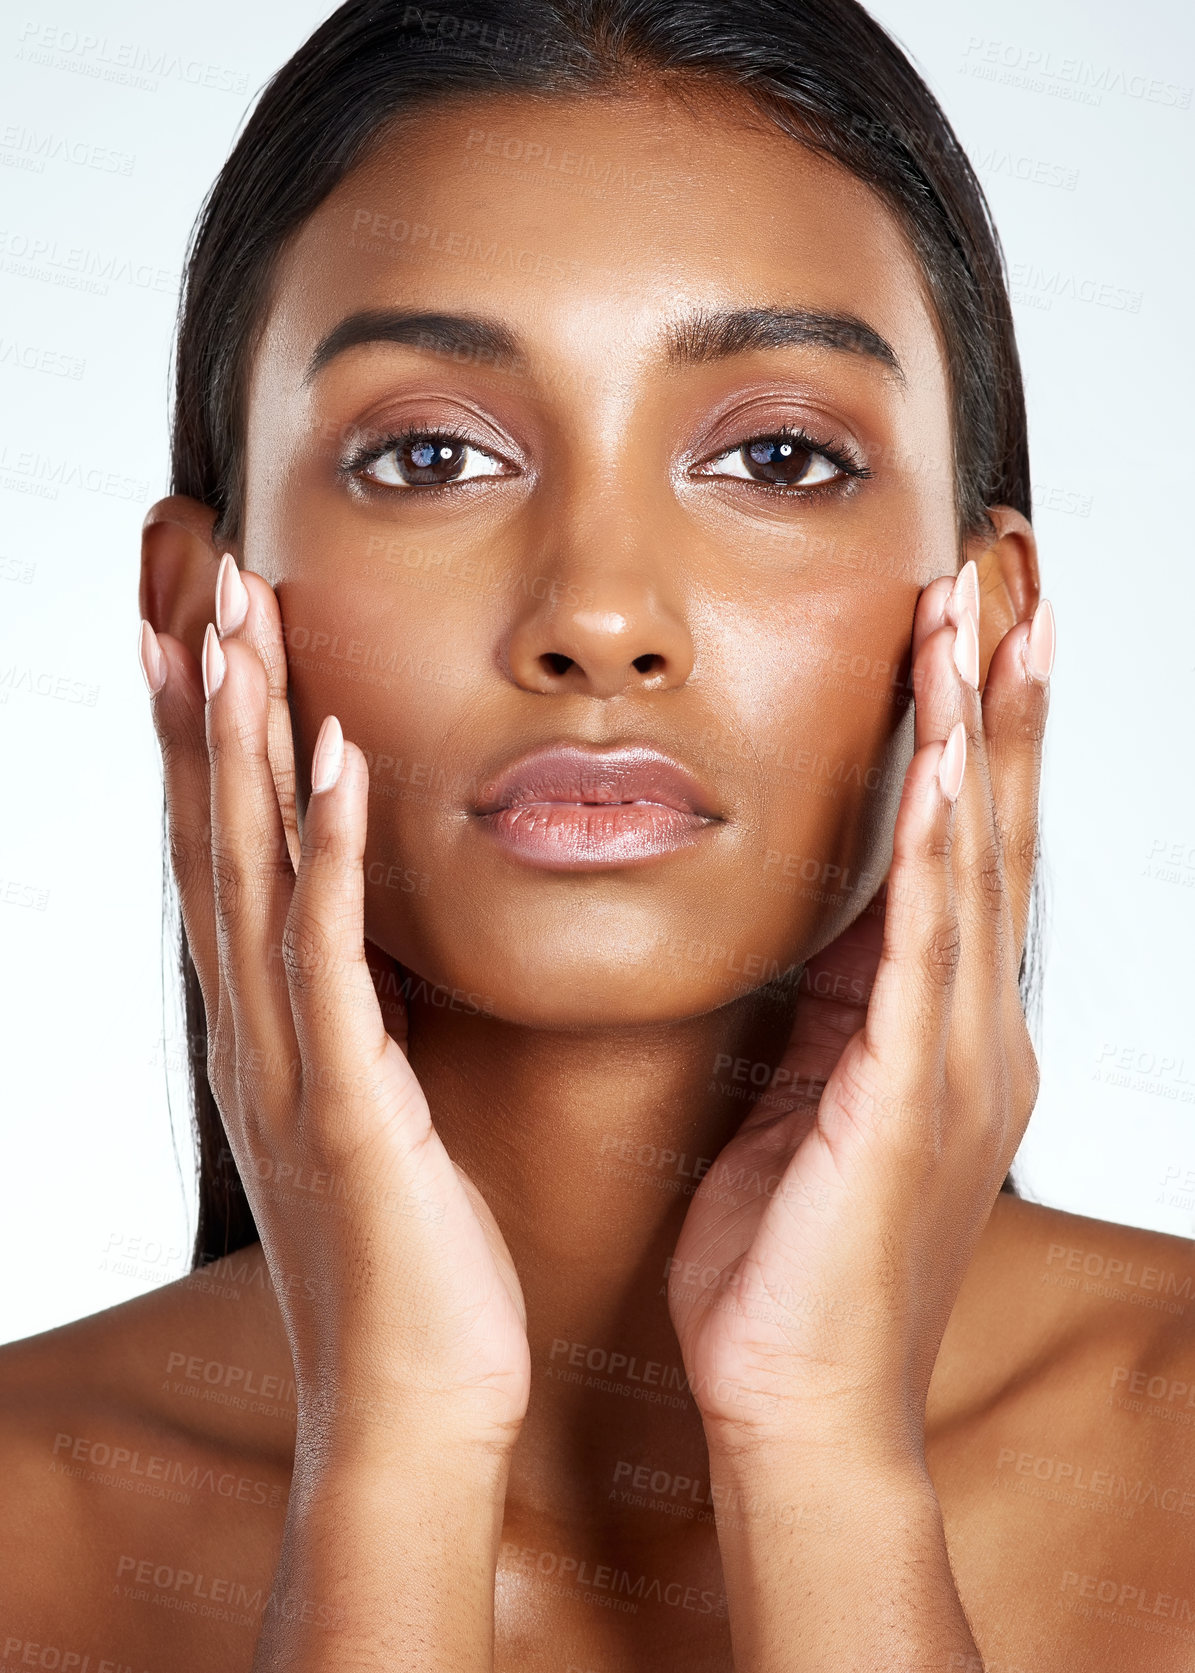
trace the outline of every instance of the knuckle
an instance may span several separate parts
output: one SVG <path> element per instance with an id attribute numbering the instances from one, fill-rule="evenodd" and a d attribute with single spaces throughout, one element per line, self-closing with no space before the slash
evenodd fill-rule
<path id="1" fill-rule="evenodd" d="M 324 927 L 308 908 L 289 913 L 283 932 L 282 951 L 284 967 L 293 991 L 300 993 L 309 991 L 323 980 L 332 962 L 333 954 L 331 942 Z"/>
<path id="2" fill-rule="evenodd" d="M 973 899 L 987 912 L 998 912 L 1002 904 L 1005 885 L 1002 853 L 997 843 L 988 841 L 976 856 L 975 863 L 967 868 L 968 885 Z"/>
<path id="3" fill-rule="evenodd" d="M 207 752 L 206 740 L 198 726 L 186 726 L 176 729 L 172 727 L 159 729 L 158 740 L 165 771 L 168 778 L 179 772 L 191 770 L 193 762 L 201 767 Z"/>
<path id="4" fill-rule="evenodd" d="M 293 881 L 295 874 L 284 829 L 268 810 L 263 810 L 254 821 L 251 836 L 251 852 L 253 856 L 252 876 L 264 886 L 273 888 L 278 882 Z"/>
<path id="5" fill-rule="evenodd" d="M 1018 712 L 1018 741 L 1023 745 L 1028 745 L 1034 750 L 1039 750 L 1044 742 L 1047 718 L 1048 698 L 1043 690 L 1037 701 L 1021 707 Z"/>
<path id="6" fill-rule="evenodd" d="M 257 760 L 265 757 L 266 751 L 259 718 L 256 713 L 237 706 L 231 714 L 222 715 L 219 725 L 213 727 L 209 741 L 209 753 L 213 765 L 226 755 L 237 760 Z"/>
<path id="7" fill-rule="evenodd" d="M 211 882 L 210 833 L 207 829 L 198 833 L 192 829 L 181 829 L 171 821 L 168 836 L 168 849 L 172 870 L 181 894 L 185 897 L 191 894 L 197 884 Z"/>
<path id="8" fill-rule="evenodd" d="M 303 847 L 303 858 L 308 865 L 326 869 L 330 867 L 339 867 L 352 859 L 352 852 L 343 832 L 333 822 L 316 831 L 310 823 L 304 832 Z"/>
<path id="9" fill-rule="evenodd" d="M 923 956 L 923 962 L 928 975 L 936 984 L 945 985 L 953 981 L 959 967 L 962 949 L 962 939 L 957 919 L 952 918 L 935 923 L 926 941 Z"/>
<path id="10" fill-rule="evenodd" d="M 1037 862 L 1039 846 L 1038 827 L 1033 823 L 1017 823 L 1004 836 L 1004 853 L 1006 858 L 1018 872 L 1026 875 L 1032 872 Z"/>
<path id="11" fill-rule="evenodd" d="M 217 841 L 211 846 L 211 866 L 216 905 L 219 914 L 225 921 L 234 921 L 241 915 L 246 893 L 245 879 L 240 857 L 225 845 Z"/>
<path id="12" fill-rule="evenodd" d="M 934 821 L 926 837 L 924 847 L 924 857 L 938 865 L 950 861 L 954 846 L 953 829 L 950 821 Z"/>
<path id="13" fill-rule="evenodd" d="M 235 1039 L 227 1025 L 218 1018 L 214 1027 L 209 1030 L 207 1046 L 206 1068 L 209 1084 L 220 1111 L 227 1118 L 233 1107 L 233 1096 L 236 1085 L 236 1056 Z"/>

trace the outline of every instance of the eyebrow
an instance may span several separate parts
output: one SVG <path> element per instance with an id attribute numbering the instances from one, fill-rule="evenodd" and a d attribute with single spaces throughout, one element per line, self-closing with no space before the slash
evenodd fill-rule
<path id="1" fill-rule="evenodd" d="M 352 347 L 369 343 L 386 342 L 428 349 L 442 355 L 465 355 L 482 363 L 505 362 L 519 358 L 519 345 L 513 333 L 500 323 L 476 316 L 405 310 L 374 310 L 359 312 L 345 318 L 321 339 L 310 361 L 303 381 L 310 382 L 331 360 Z"/>
<path id="2" fill-rule="evenodd" d="M 866 357 L 881 364 L 904 383 L 904 374 L 893 348 L 878 332 L 852 315 L 798 309 L 752 308 L 711 311 L 699 310 L 669 324 L 663 338 L 664 359 L 672 367 L 703 365 L 744 352 L 795 345 L 809 345 Z M 408 310 L 365 310 L 346 317 L 322 338 L 312 355 L 303 381 L 309 382 L 338 355 L 357 345 L 385 342 L 431 350 L 439 355 L 462 356 L 481 364 L 507 364 L 524 359 L 518 338 L 502 323 L 479 316 Z"/>
<path id="3" fill-rule="evenodd" d="M 899 381 L 905 382 L 899 360 L 888 341 L 866 323 L 851 315 L 798 309 L 747 308 L 708 312 L 700 310 L 670 326 L 666 339 L 666 351 L 670 364 L 688 366 L 705 364 L 742 352 L 794 345 L 811 345 L 875 360 L 894 373 Z"/>

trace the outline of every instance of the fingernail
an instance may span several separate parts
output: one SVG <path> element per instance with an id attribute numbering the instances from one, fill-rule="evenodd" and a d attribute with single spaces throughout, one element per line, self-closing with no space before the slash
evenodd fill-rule
<path id="1" fill-rule="evenodd" d="M 161 688 L 167 676 L 167 664 L 154 630 L 147 620 L 141 619 L 139 633 L 139 658 L 144 678 L 150 695 L 155 695 Z"/>
<path id="2" fill-rule="evenodd" d="M 977 690 L 979 683 L 979 644 L 975 621 L 969 611 L 963 611 L 956 631 L 953 650 L 954 661 L 960 676 Z"/>
<path id="3" fill-rule="evenodd" d="M 969 559 L 958 574 L 951 595 L 951 602 L 956 616 L 960 616 L 967 611 L 977 625 L 979 620 L 980 600 L 977 565 L 974 559 Z"/>
<path id="4" fill-rule="evenodd" d="M 240 575 L 236 561 L 231 553 L 225 553 L 221 559 L 217 575 L 215 604 L 217 629 L 221 637 L 241 626 L 246 614 L 249 600 L 248 591 Z"/>
<path id="5" fill-rule="evenodd" d="M 959 721 L 950 732 L 939 761 L 938 774 L 942 792 L 951 803 L 956 800 L 960 790 L 966 762 L 966 730 L 963 722 Z"/>
<path id="6" fill-rule="evenodd" d="M 1036 609 L 1025 647 L 1026 666 L 1033 677 L 1043 683 L 1049 679 L 1054 661 L 1056 642 L 1054 615 L 1049 601 L 1043 598 Z"/>
<path id="7" fill-rule="evenodd" d="M 330 715 L 325 718 L 318 734 L 312 761 L 312 793 L 328 791 L 337 783 L 343 764 L 343 732 L 335 716 Z"/>
<path id="8" fill-rule="evenodd" d="M 214 623 L 209 623 L 206 629 L 201 658 L 201 666 L 205 696 L 205 700 L 209 700 L 220 687 L 225 673 L 226 661 Z"/>

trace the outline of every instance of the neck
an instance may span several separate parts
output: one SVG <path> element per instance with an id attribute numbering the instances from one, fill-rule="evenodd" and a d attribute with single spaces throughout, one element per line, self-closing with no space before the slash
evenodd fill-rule
<path id="1" fill-rule="evenodd" d="M 795 1000 L 763 990 L 713 1012 L 667 1025 L 572 1032 L 524 1028 L 488 1017 L 412 1005 L 409 1055 L 447 1151 L 483 1192 L 510 1248 L 526 1297 L 533 1377 L 531 1405 L 512 1471 L 507 1503 L 542 1527 L 545 1518 L 591 1529 L 598 1520 L 643 1523 L 644 1538 L 676 1534 L 670 1516 L 617 1513 L 618 1489 L 632 1461 L 702 1481 L 705 1476 L 704 1439 L 666 1307 L 667 1269 L 688 1204 L 701 1177 L 742 1121 L 758 1089 L 749 1078 L 733 1080 L 733 1065 L 775 1064 L 784 1048 Z"/>

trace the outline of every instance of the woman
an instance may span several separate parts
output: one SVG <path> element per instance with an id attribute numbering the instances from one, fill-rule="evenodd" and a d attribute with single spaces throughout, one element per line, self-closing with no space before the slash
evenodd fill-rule
<path id="1" fill-rule="evenodd" d="M 1141 1390 L 1179 1419 L 1192 1374 L 1187 1243 L 1032 1206 L 1002 1187 L 1037 1093 L 1024 1009 L 1039 766 L 1054 638 L 1031 531 L 1024 405 L 998 251 L 975 180 L 936 104 L 896 47 L 851 0 L 815 5 L 518 2 L 443 12 L 353 0 L 271 82 L 208 201 L 191 256 L 179 336 L 173 492 L 145 519 L 139 644 L 164 757 L 171 858 L 180 893 L 203 1173 L 195 1271 L 175 1285 L 3 1351 L 8 1477 L 4 1663 L 58 1668 L 401 1669 L 1165 1669 L 1191 1665 L 1194 1495 L 1176 1421 L 1150 1421 Z"/>

